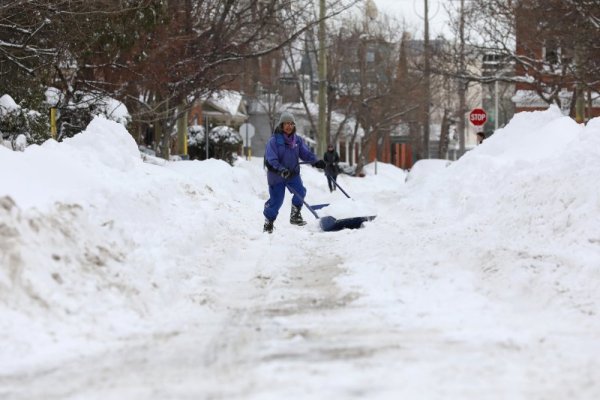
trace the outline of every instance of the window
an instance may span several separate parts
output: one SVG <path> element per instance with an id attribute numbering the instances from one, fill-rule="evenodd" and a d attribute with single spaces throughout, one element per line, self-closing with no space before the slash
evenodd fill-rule
<path id="1" fill-rule="evenodd" d="M 554 65 L 558 64 L 561 56 L 561 49 L 559 45 L 553 41 L 546 41 L 546 42 L 543 48 L 543 58 L 545 62 L 549 64 Z"/>

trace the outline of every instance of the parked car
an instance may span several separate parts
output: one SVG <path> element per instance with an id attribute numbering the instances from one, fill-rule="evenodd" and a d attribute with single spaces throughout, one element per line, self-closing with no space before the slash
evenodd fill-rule
<path id="1" fill-rule="evenodd" d="M 357 165 L 352 165 L 352 166 L 345 162 L 340 162 L 338 163 L 339 169 L 339 173 L 342 174 L 340 173 L 346 174 L 351 176 L 355 176 L 356 166 Z"/>

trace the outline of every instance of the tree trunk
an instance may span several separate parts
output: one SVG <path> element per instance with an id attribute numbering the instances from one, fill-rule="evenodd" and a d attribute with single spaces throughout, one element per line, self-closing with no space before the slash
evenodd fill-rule
<path id="1" fill-rule="evenodd" d="M 184 104 L 179 107 L 179 117 L 177 120 L 177 150 L 179 155 L 187 156 L 187 142 L 188 120 L 188 115 L 187 106 Z"/>
<path id="2" fill-rule="evenodd" d="M 326 0 L 320 0 L 320 12 L 319 16 L 320 20 L 318 29 L 319 43 L 319 90 L 318 99 L 319 107 L 317 153 L 320 154 L 324 154 L 326 147 L 326 138 L 327 134 L 326 129 L 326 115 L 327 93 L 327 74 L 326 51 L 325 43 L 326 37 L 326 28 L 325 23 L 326 5 Z"/>
<path id="3" fill-rule="evenodd" d="M 447 155 L 449 142 L 449 120 L 448 116 L 449 112 L 448 109 L 444 109 L 444 111 L 441 125 L 440 138 L 438 153 L 438 158 L 443 159 L 447 159 Z"/>

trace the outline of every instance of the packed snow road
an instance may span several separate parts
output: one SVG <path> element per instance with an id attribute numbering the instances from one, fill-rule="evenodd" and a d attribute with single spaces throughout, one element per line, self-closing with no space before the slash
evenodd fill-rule
<path id="1" fill-rule="evenodd" d="M 1 376 L 2 399 L 265 399 L 364 398 L 375 399 L 412 398 L 443 399 L 447 398 L 532 399 L 560 398 L 578 392 L 578 398 L 591 398 L 599 390 L 595 381 L 597 339 L 589 330 L 556 310 L 545 311 L 524 297 L 504 300 L 485 283 L 497 272 L 469 273 L 436 261 L 437 257 L 414 246 L 424 238 L 379 238 L 380 245 L 389 249 L 392 241 L 405 251 L 407 261 L 391 262 L 403 252 L 367 257 L 348 258 L 347 241 L 372 245 L 368 238 L 375 225 L 360 231 L 325 234 L 282 225 L 272 237 L 255 236 L 236 253 L 245 255 L 248 263 L 226 257 L 209 266 L 211 277 L 205 284 L 212 289 L 198 295 L 198 313 L 187 310 L 188 323 L 175 329 L 128 337 L 97 352 L 65 361 L 49 368 L 35 368 L 21 374 Z M 362 296 L 380 287 L 383 296 L 374 302 Z M 395 279 L 393 294 L 383 279 Z M 360 282 L 375 271 L 380 278 Z M 296 246 L 286 246 L 289 237 L 295 237 Z"/>

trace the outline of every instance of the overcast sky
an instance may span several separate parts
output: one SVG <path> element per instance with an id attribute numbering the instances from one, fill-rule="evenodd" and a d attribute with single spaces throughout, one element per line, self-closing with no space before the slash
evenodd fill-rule
<path id="1" fill-rule="evenodd" d="M 424 21 L 424 0 L 374 0 L 379 12 L 392 15 L 399 19 L 405 19 L 408 24 L 415 29 L 417 34 L 422 34 Z M 429 0 L 430 36 L 434 37 L 443 32 L 447 37 L 450 31 L 448 27 L 448 17 L 444 5 L 450 4 L 452 0 Z"/>

